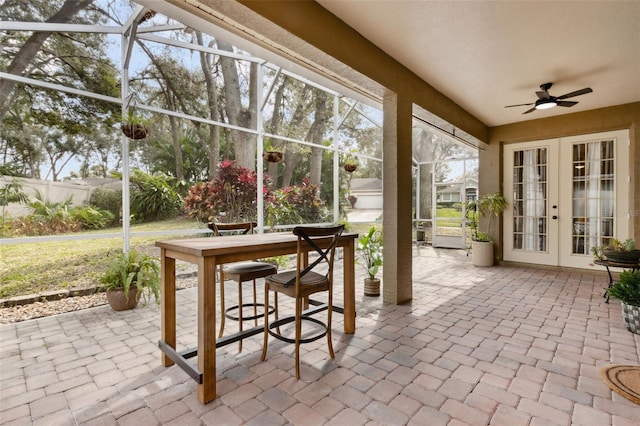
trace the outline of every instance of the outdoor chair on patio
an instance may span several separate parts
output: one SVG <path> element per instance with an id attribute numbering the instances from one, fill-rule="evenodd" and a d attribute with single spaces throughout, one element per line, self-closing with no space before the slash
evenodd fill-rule
<path id="1" fill-rule="evenodd" d="M 326 336 L 330 357 L 334 359 L 334 354 L 331 336 L 331 323 L 333 308 L 333 268 L 336 245 L 344 229 L 344 225 L 331 227 L 297 227 L 293 228 L 293 234 L 297 236 L 297 254 L 296 269 L 276 274 L 265 278 L 265 307 L 269 306 L 269 290 L 274 291 L 276 295 L 280 293 L 295 299 L 295 315 L 280 319 L 269 325 L 268 317 L 265 317 L 264 340 L 261 361 L 265 361 L 269 334 L 283 341 L 295 344 L 295 363 L 296 379 L 300 378 L 299 352 L 301 343 L 309 343 Z M 327 292 L 327 324 L 319 320 L 303 313 L 303 305 L 308 304 L 309 296 L 319 292 Z M 321 327 L 323 331 L 311 337 L 302 338 L 302 320 L 312 322 Z M 295 322 L 295 338 L 291 339 L 275 332 L 271 329 L 290 322 Z M 309 258 L 307 254 L 308 249 L 320 255 L 311 264 L 307 265 Z M 320 265 L 328 265 L 328 271 L 321 273 L 313 270 Z"/>
<path id="2" fill-rule="evenodd" d="M 240 332 L 243 331 L 243 322 L 253 320 L 255 325 L 258 326 L 258 319 L 264 317 L 266 313 L 271 314 L 277 309 L 267 305 L 264 312 L 258 313 L 258 306 L 263 307 L 263 305 L 257 303 L 256 286 L 256 279 L 266 277 L 277 273 L 277 266 L 272 263 L 257 261 L 251 261 L 247 262 L 240 262 L 220 266 L 220 289 L 221 323 L 218 337 L 222 337 L 224 332 L 225 322 L 225 317 L 238 322 Z M 234 234 L 245 234 L 252 233 L 256 223 L 254 222 L 245 222 L 243 223 L 209 223 L 208 225 L 216 237 Z M 238 282 L 238 304 L 225 309 L 225 298 L 224 294 L 225 278 Z M 253 281 L 253 303 L 243 303 L 243 299 L 242 284 L 248 281 Z M 245 307 L 249 308 L 253 307 L 253 315 L 247 316 L 242 315 Z M 239 342 L 239 351 L 242 352 L 242 339 Z M 274 302 L 277 307 L 277 294 Z M 279 317 L 276 311 L 276 319 Z"/>

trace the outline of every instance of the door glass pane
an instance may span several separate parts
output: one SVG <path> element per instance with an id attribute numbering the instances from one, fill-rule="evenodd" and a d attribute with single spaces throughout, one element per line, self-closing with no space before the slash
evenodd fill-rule
<path id="1" fill-rule="evenodd" d="M 613 235 L 614 225 L 614 151 L 613 140 L 574 144 L 573 149 L 573 201 L 572 205 L 573 237 L 573 253 L 587 255 L 591 253 L 592 247 L 600 247 L 606 244 Z"/>
<path id="2" fill-rule="evenodd" d="M 513 243 L 516 250 L 547 252 L 547 148 L 536 148 L 514 152 L 514 168 L 513 172 L 514 182 L 513 206 L 514 212 L 514 234 Z"/>

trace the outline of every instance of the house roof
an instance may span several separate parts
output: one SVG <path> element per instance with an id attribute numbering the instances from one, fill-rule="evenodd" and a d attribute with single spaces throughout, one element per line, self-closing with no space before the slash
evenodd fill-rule
<path id="1" fill-rule="evenodd" d="M 351 192 L 382 192 L 382 180 L 378 178 L 352 178 L 350 185 Z"/>

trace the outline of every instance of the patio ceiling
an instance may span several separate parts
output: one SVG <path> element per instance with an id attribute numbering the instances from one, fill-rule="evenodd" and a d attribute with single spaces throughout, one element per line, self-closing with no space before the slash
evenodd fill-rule
<path id="1" fill-rule="evenodd" d="M 494 126 L 640 101 L 640 1 L 555 2 L 524 1 L 510 2 L 398 1 L 354 1 L 316 0 L 320 4 L 442 93 L 489 126 Z M 550 94 L 557 96 L 590 86 L 594 92 L 574 99 L 578 104 L 570 108 L 559 107 L 522 115 L 529 107 L 503 108 L 507 105 L 534 102 L 539 85 L 548 82 L 554 82 Z"/>

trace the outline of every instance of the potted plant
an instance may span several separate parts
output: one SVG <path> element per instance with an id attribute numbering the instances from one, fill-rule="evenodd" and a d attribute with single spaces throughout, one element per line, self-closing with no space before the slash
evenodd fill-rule
<path id="1" fill-rule="evenodd" d="M 277 150 L 272 144 L 270 139 L 265 139 L 264 146 L 263 159 L 268 162 L 277 163 L 283 159 L 283 153 Z"/>
<path id="2" fill-rule="evenodd" d="M 129 109 L 126 116 L 121 125 L 121 130 L 125 136 L 131 139 L 143 139 L 147 137 L 149 133 L 149 120 L 140 115 L 136 113 L 134 109 Z"/>
<path id="3" fill-rule="evenodd" d="M 109 265 L 101 279 L 101 289 L 105 290 L 110 306 L 116 311 L 131 309 L 136 307 L 142 296 L 146 305 L 153 294 L 158 305 L 160 301 L 160 269 L 158 263 L 146 254 L 132 250 L 127 253 L 120 253 Z"/>
<path id="4" fill-rule="evenodd" d="M 625 270 L 620 273 L 619 281 L 614 283 L 607 291 L 609 297 L 617 299 L 621 301 L 623 320 L 626 328 L 630 331 L 636 334 L 640 334 L 640 270 L 633 271 L 631 270 Z"/>
<path id="5" fill-rule="evenodd" d="M 472 234 L 472 264 L 476 266 L 494 266 L 493 242 L 490 237 L 493 218 L 498 218 L 506 208 L 507 204 L 506 200 L 501 193 L 497 192 L 480 197 L 474 201 L 473 205 L 466 203 L 474 208 L 480 218 L 488 218 L 486 232 L 480 230 L 478 222 L 472 222 L 473 233 Z"/>
<path id="6" fill-rule="evenodd" d="M 592 250 L 594 257 L 598 260 L 607 260 L 611 262 L 622 263 L 628 263 L 636 266 L 640 260 L 640 250 L 635 249 L 635 243 L 633 239 L 628 239 L 623 242 L 617 239 L 612 238 L 607 245 L 601 248 L 593 247 Z"/>
<path id="7" fill-rule="evenodd" d="M 382 250 L 382 233 L 372 226 L 367 233 L 359 237 L 357 247 L 358 257 L 357 262 L 364 267 L 368 275 L 364 280 L 365 287 L 364 296 L 379 296 L 380 292 L 380 279 L 376 277 L 380 267 L 383 263 Z"/>
<path id="8" fill-rule="evenodd" d="M 358 159 L 352 154 L 348 154 L 345 158 L 343 165 L 344 170 L 350 173 L 354 172 L 357 168 L 358 164 Z"/>

